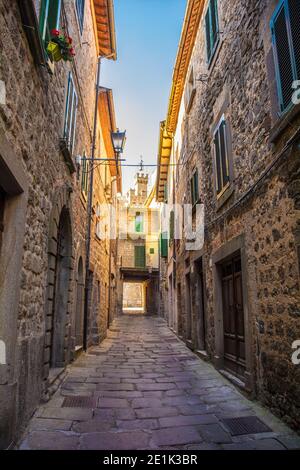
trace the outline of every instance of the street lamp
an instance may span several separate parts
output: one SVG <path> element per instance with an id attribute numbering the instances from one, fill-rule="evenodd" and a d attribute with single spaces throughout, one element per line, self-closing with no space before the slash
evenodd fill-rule
<path id="1" fill-rule="evenodd" d="M 116 132 L 111 132 L 111 136 L 113 147 L 115 152 L 119 157 L 119 154 L 123 153 L 124 148 L 126 140 L 126 131 L 122 132 L 121 132 L 118 128 Z"/>

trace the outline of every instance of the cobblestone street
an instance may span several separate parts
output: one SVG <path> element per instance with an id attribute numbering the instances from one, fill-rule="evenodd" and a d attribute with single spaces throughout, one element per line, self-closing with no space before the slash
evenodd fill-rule
<path id="1" fill-rule="evenodd" d="M 94 347 L 72 364 L 63 383 L 48 403 L 39 407 L 31 421 L 18 447 L 22 449 L 93 449 L 97 450 L 175 449 L 202 450 L 209 449 L 261 449 L 280 450 L 288 448 L 300 448 L 300 439 L 276 418 L 260 406 L 246 399 L 222 376 L 212 366 L 198 358 L 169 330 L 163 320 L 154 317 L 124 316 L 115 320 L 106 340 L 98 347 Z M 223 419 L 257 415 L 271 430 L 256 434 L 232 435 Z"/>

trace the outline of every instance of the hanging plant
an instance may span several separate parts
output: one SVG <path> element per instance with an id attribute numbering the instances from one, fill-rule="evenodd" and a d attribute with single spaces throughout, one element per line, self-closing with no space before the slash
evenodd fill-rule
<path id="1" fill-rule="evenodd" d="M 47 51 L 49 55 L 54 62 L 57 62 L 61 60 L 68 61 L 72 61 L 75 55 L 74 49 L 72 45 L 72 38 L 68 36 L 65 32 L 54 29 L 51 32 L 51 39 L 47 47 Z"/>

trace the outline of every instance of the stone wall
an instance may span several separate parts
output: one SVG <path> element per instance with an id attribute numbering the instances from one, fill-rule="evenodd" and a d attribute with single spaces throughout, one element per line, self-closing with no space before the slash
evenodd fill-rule
<path id="1" fill-rule="evenodd" d="M 280 153 L 299 125 L 298 110 L 296 106 L 285 120 L 279 118 L 270 30 L 269 25 L 271 16 L 278 2 L 253 1 L 229 3 L 219 0 L 220 31 L 219 44 L 210 68 L 206 63 L 204 16 L 201 22 L 191 62 L 195 78 L 206 75 L 202 81 L 195 81 L 196 94 L 190 109 L 184 116 L 183 144 L 180 157 L 184 162 L 182 170 L 177 174 L 176 193 L 177 202 L 182 203 L 186 195 L 193 169 L 198 167 L 200 200 L 204 203 L 206 235 L 203 249 L 198 252 L 186 252 L 184 241 L 175 242 L 177 263 L 176 286 L 181 285 L 182 301 L 178 304 L 177 292 L 172 293 L 176 301 L 178 333 L 187 339 L 188 322 L 192 321 L 192 347 L 197 348 L 195 331 L 198 312 L 187 304 L 185 274 L 191 274 L 193 292 L 197 287 L 192 273 L 195 260 L 201 260 L 204 268 L 204 302 L 207 357 L 222 369 L 222 335 L 219 319 L 222 314 L 222 297 L 216 288 L 218 281 L 216 260 L 239 240 L 243 240 L 240 250 L 244 261 L 242 276 L 245 287 L 246 343 L 247 371 L 246 388 L 292 426 L 299 429 L 300 404 L 297 392 L 300 386 L 300 369 L 291 361 L 293 341 L 300 338 L 300 301 L 298 245 L 299 219 L 299 150 L 296 145 L 290 145 L 285 153 Z M 213 145 L 213 128 L 223 113 L 229 123 L 233 173 L 230 191 L 220 200 L 216 199 Z"/>
<path id="2" fill-rule="evenodd" d="M 16 331 L 17 339 L 14 343 L 14 331 L 10 331 L 11 344 L 9 344 L 8 379 L 0 382 L 1 396 L 0 408 L 1 434 L 1 447 L 6 447 L 16 437 L 35 409 L 43 391 L 47 392 L 47 383 L 50 361 L 48 344 L 51 340 L 51 316 L 53 312 L 52 297 L 54 285 L 55 255 L 57 248 L 57 226 L 62 208 L 67 207 L 71 219 L 70 246 L 71 259 L 68 292 L 68 311 L 63 326 L 65 330 L 64 342 L 65 364 L 73 357 L 76 286 L 76 269 L 80 255 L 85 263 L 86 225 L 86 200 L 82 199 L 80 175 L 70 172 L 60 148 L 60 138 L 62 137 L 68 73 L 72 69 L 79 100 L 77 116 L 76 135 L 74 154 L 82 154 L 84 150 L 89 154 L 91 146 L 95 93 L 97 54 L 90 2 L 86 2 L 84 27 L 82 37 L 75 10 L 75 2 L 64 2 L 62 20 L 74 42 L 76 57 L 73 64 L 61 62 L 55 65 L 53 74 L 49 73 L 46 68 L 35 64 L 23 26 L 17 1 L 5 2 L 0 0 L 0 80 L 4 82 L 6 90 L 6 104 L 0 104 L 0 134 L 7 143 L 5 152 L 13 151 L 13 158 L 17 160 L 28 181 L 28 194 L 25 215 L 23 248 L 10 254 L 21 259 L 20 279 L 16 278 L 10 287 L 17 293 L 20 286 Z M 108 249 L 102 245 L 95 255 L 93 250 L 92 261 L 94 268 L 94 287 L 100 279 L 101 285 L 100 292 L 102 313 L 89 313 L 92 318 L 89 327 L 90 342 L 94 342 L 104 337 L 106 332 L 107 301 L 108 271 Z M 15 391 L 14 402 L 9 405 L 5 402 L 8 391 L 13 385 Z M 96 309 L 98 292 L 94 289 L 91 301 L 91 309 Z M 1 302 L 0 297 L 0 314 L 5 316 Z M 104 192 L 102 188 L 96 187 L 96 191 Z M 1 259 L 0 272 L 4 268 Z M 15 211 L 13 217 L 19 217 Z"/>

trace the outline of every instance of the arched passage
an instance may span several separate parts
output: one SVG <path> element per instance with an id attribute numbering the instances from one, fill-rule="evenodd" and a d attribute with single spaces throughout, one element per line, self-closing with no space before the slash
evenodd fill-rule
<path id="1" fill-rule="evenodd" d="M 83 346 L 84 317 L 83 315 L 84 311 L 84 280 L 83 261 L 81 256 L 78 262 L 77 272 L 76 287 L 76 294 L 75 317 L 75 344 L 76 350 L 82 348 Z"/>
<path id="2" fill-rule="evenodd" d="M 57 246 L 55 259 L 54 282 L 52 318 L 53 320 L 51 335 L 50 354 L 50 367 L 64 367 L 66 360 L 66 356 L 65 352 L 67 341 L 67 326 L 69 318 L 69 292 L 71 264 L 72 246 L 72 241 L 71 222 L 68 209 L 64 207 L 61 212 L 59 220 L 57 238 Z"/>

